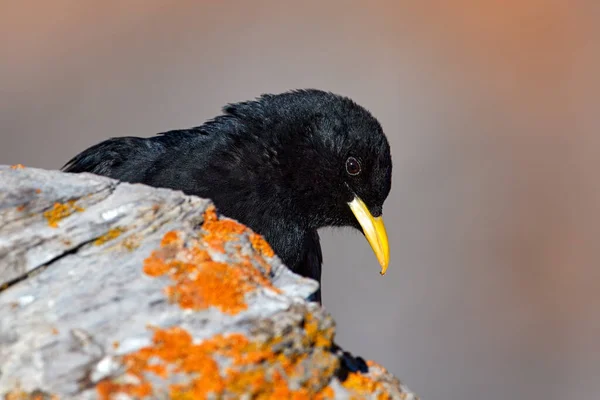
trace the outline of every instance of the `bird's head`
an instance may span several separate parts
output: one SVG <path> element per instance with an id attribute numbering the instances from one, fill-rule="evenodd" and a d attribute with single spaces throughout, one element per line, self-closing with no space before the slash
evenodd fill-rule
<path id="1" fill-rule="evenodd" d="M 257 148 L 255 157 L 262 159 L 253 165 L 265 165 L 265 159 L 271 160 L 268 164 L 277 167 L 265 172 L 282 202 L 288 202 L 286 210 L 294 214 L 301 224 L 310 229 L 315 229 L 328 226 L 352 226 L 363 232 L 381 264 L 381 273 L 385 274 L 389 261 L 388 239 L 382 216 L 383 205 L 391 189 L 392 163 L 389 144 L 378 121 L 367 110 L 348 98 L 319 90 L 298 90 L 274 95 L 263 95 L 255 101 L 230 105 L 225 111 L 247 121 L 251 118 L 255 127 L 252 132 L 265 132 L 270 138 L 262 151 Z"/>

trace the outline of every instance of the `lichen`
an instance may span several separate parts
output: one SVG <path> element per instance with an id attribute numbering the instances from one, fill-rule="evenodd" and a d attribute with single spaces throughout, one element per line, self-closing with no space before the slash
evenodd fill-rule
<path id="1" fill-rule="evenodd" d="M 161 242 L 161 248 L 155 251 L 144 262 L 144 272 L 153 277 L 168 276 L 174 284 L 167 287 L 165 291 L 170 300 L 179 304 L 182 308 L 198 310 L 213 306 L 228 314 L 235 314 L 248 308 L 245 299 L 246 294 L 258 288 L 266 288 L 279 292 L 271 283 L 267 277 L 249 261 L 243 260 L 237 262 L 225 263 L 213 261 L 208 252 L 201 243 L 193 240 L 189 241 L 191 245 L 186 247 L 176 231 L 166 233 Z M 216 227 L 221 236 L 227 233 L 220 230 L 224 227 L 211 220 L 208 225 L 204 223 L 203 228 L 210 234 L 214 233 L 211 229 Z"/>
<path id="2" fill-rule="evenodd" d="M 81 212 L 85 210 L 83 208 L 76 205 L 76 200 L 70 200 L 65 203 L 55 203 L 52 209 L 46 211 L 42 214 L 47 220 L 50 227 L 54 228 L 58 228 L 58 222 L 67 217 L 75 212 Z"/>
<path id="3" fill-rule="evenodd" d="M 347 378 L 342 385 L 347 389 L 358 394 L 371 394 L 375 392 L 380 384 L 374 381 L 368 377 L 359 373 L 354 372 L 350 372 Z"/>
<path id="4" fill-rule="evenodd" d="M 336 360 L 328 351 L 325 345 L 331 341 L 332 331 L 327 330 L 312 333 L 329 337 L 320 341 L 314 341 L 312 349 L 312 359 L 306 354 L 285 354 L 286 346 L 282 346 L 282 337 L 272 337 L 262 342 L 250 340 L 244 335 L 237 333 L 224 335 L 220 334 L 197 343 L 187 331 L 179 327 L 172 327 L 166 329 L 154 328 L 152 344 L 137 351 L 123 356 L 121 361 L 125 369 L 125 374 L 120 377 L 101 381 L 97 386 L 99 397 L 103 399 L 111 399 L 121 393 L 142 398 L 157 395 L 157 390 L 149 378 L 149 374 L 154 375 L 153 383 L 158 378 L 165 379 L 176 375 L 180 378 L 178 382 L 170 385 L 168 396 L 174 399 L 204 399 L 213 396 L 220 398 L 238 398 L 242 394 L 259 399 L 281 398 L 298 399 L 324 399 L 333 398 L 334 392 L 328 385 L 330 377 L 337 366 Z M 325 359 L 329 369 L 324 372 L 315 369 L 316 374 L 305 374 L 306 369 L 319 362 L 319 356 Z M 289 377 L 308 376 L 301 383 L 300 387 L 291 388 L 288 383 Z"/>
<path id="5" fill-rule="evenodd" d="M 252 233 L 250 236 L 250 240 L 253 247 L 258 253 L 265 257 L 274 257 L 274 252 L 271 247 L 262 236 L 256 233 Z"/>
<path id="6" fill-rule="evenodd" d="M 59 396 L 39 390 L 35 390 L 31 392 L 27 392 L 19 388 L 17 388 L 5 394 L 4 400 L 59 400 Z"/>
<path id="7" fill-rule="evenodd" d="M 362 374 L 355 372 L 349 373 L 346 379 L 341 385 L 350 392 L 352 399 L 358 399 L 363 398 L 366 396 L 380 400 L 389 399 L 393 397 L 388 388 L 390 376 L 386 369 L 373 361 L 369 360 L 367 364 L 369 367 L 369 374 Z M 399 381 L 393 386 L 399 385 Z M 401 396 L 405 394 L 400 393 Z"/>
<path id="8" fill-rule="evenodd" d="M 105 234 L 99 237 L 94 241 L 94 245 L 99 246 L 104 244 L 109 241 L 113 240 L 117 238 L 124 232 L 124 228 L 112 228 Z"/>
<path id="9" fill-rule="evenodd" d="M 236 240 L 237 236 L 242 234 L 248 231 L 248 228 L 241 224 L 231 219 L 219 218 L 214 206 L 209 206 L 204 214 L 204 222 L 202 226 L 204 233 L 202 238 L 205 243 L 214 250 L 225 253 L 224 244 L 229 241 Z"/>
<path id="10" fill-rule="evenodd" d="M 331 385 L 341 360 L 330 351 L 333 344 L 334 324 L 329 317 L 323 317 L 322 311 L 296 304 L 297 310 L 286 310 L 297 319 L 267 319 L 256 322 L 248 335 L 234 332 L 222 333 L 198 341 L 182 326 L 152 327 L 152 340 L 150 345 L 114 358 L 122 364 L 124 373 L 101 380 L 96 387 L 100 399 L 118 398 L 122 394 L 137 398 L 171 398 L 180 400 L 214 398 L 234 399 L 243 396 L 255 399 L 269 399 L 273 398 L 322 400 L 334 398 L 336 393 Z M 237 222 L 219 218 L 212 206 L 205 213 L 200 235 L 196 237 L 181 231 L 170 231 L 164 235 L 158 248 L 144 261 L 143 270 L 148 276 L 168 278 L 169 282 L 164 292 L 170 301 L 185 309 L 198 310 L 215 307 L 225 314 L 233 315 L 247 309 L 246 295 L 260 288 L 280 292 L 268 279 L 269 264 L 264 258 L 273 256 L 272 250 L 263 238 Z M 342 386 L 355 398 L 375 396 L 379 398 L 387 398 L 386 386 L 375 377 L 351 372 Z M 227 256 L 227 262 L 215 261 L 211 255 L 226 251 L 226 244 L 233 242 L 234 246 L 227 246 L 227 251 L 238 251 Z M 254 250 L 254 254 L 242 253 L 240 249 L 249 243 Z"/>
<path id="11" fill-rule="evenodd" d="M 125 249 L 129 251 L 132 251 L 136 249 L 140 246 L 141 242 L 141 238 L 137 235 L 136 234 L 132 234 L 122 240 L 119 245 L 123 247 Z"/>
<path id="12" fill-rule="evenodd" d="M 175 231 L 170 231 L 166 233 L 161 241 L 160 247 L 164 247 L 168 246 L 172 244 L 177 244 L 181 243 L 181 240 L 178 233 Z"/>
<path id="13" fill-rule="evenodd" d="M 19 163 L 20 164 L 11 165 L 10 169 L 23 169 L 25 168 L 24 165 Z"/>

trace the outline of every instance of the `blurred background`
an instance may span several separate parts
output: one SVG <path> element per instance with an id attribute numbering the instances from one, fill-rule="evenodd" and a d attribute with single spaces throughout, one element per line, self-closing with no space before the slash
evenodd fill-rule
<path id="1" fill-rule="evenodd" d="M 117 1 L 56 0 L 49 2 L 0 0 L 0 163 L 58 169 L 77 152 L 108 137 L 126 135 L 149 136 L 165 130 L 195 126 L 218 114 L 223 104 L 296 88 L 321 88 L 349 96 L 372 111 L 390 138 L 394 163 L 393 188 L 383 211 L 391 242 L 392 260 L 387 276 L 381 278 L 375 256 L 362 236 L 349 230 L 324 230 L 324 304 L 337 320 L 339 342 L 355 353 L 382 363 L 425 399 L 599 399 L 600 395 L 600 185 L 597 177 L 600 166 L 600 2 L 593 0 L 463 0 L 416 2 L 394 1 L 223 1 L 219 2 L 135 0 Z"/>

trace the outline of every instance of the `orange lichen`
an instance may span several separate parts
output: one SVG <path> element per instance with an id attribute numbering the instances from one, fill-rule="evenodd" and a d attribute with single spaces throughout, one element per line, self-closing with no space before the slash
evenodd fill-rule
<path id="1" fill-rule="evenodd" d="M 354 391 L 366 393 L 373 393 L 377 387 L 378 383 L 374 381 L 368 377 L 359 373 L 351 372 L 343 383 L 342 385 L 346 388 Z"/>
<path id="2" fill-rule="evenodd" d="M 4 400 L 16 400 L 27 399 L 28 397 L 28 393 L 19 389 L 15 389 L 5 394 Z"/>
<path id="3" fill-rule="evenodd" d="M 20 205 L 17 207 L 17 211 L 21 212 L 25 210 L 26 206 L 24 205 Z"/>
<path id="4" fill-rule="evenodd" d="M 319 319 L 307 311 L 302 322 L 293 329 L 294 337 L 257 335 L 262 339 L 254 341 L 241 334 L 218 335 L 196 343 L 188 332 L 180 327 L 154 328 L 152 344 L 139 350 L 120 357 L 125 370 L 124 375 L 104 380 L 97 385 L 97 392 L 104 400 L 122 393 L 140 398 L 167 396 L 175 399 L 236 398 L 243 394 L 259 399 L 281 398 L 326 400 L 334 397 L 335 393 L 328 384 L 339 366 L 339 359 L 330 352 L 334 331 L 331 325 L 323 326 Z M 164 235 L 158 248 L 144 261 L 143 272 L 152 277 L 168 277 L 171 282 L 165 291 L 170 300 L 183 308 L 197 310 L 214 307 L 224 313 L 235 314 L 247 308 L 245 300 L 246 294 L 259 288 L 266 288 L 279 292 L 264 273 L 268 266 L 263 256 L 269 253 L 270 248 L 259 235 L 249 239 L 257 253 L 252 255 L 234 254 L 227 263 L 213 261 L 210 250 L 224 249 L 224 243 L 252 233 L 242 225 L 230 220 L 219 220 L 213 207 L 205 212 L 204 232 L 200 238 L 186 237 L 185 232 L 171 231 Z M 161 379 L 177 382 L 169 385 L 154 387 Z M 297 382 L 293 388 L 287 384 L 290 380 Z M 167 387 L 168 394 L 161 392 Z M 290 339 L 296 344 L 287 344 Z"/>
<path id="5" fill-rule="evenodd" d="M 138 235 L 132 234 L 121 241 L 120 246 L 124 247 L 127 251 L 132 251 L 136 249 L 140 246 L 140 239 Z"/>
<path id="6" fill-rule="evenodd" d="M 59 397 L 57 395 L 44 392 L 40 390 L 35 390 L 30 393 L 23 390 L 19 388 L 17 388 L 5 394 L 4 400 L 59 400 Z"/>
<path id="7" fill-rule="evenodd" d="M 122 228 L 112 228 L 105 234 L 101 236 L 94 241 L 94 245 L 99 246 L 120 236 L 124 231 Z"/>
<path id="8" fill-rule="evenodd" d="M 372 360 L 367 360 L 366 363 L 368 367 L 374 367 L 378 369 L 379 369 L 381 374 L 385 374 L 388 373 L 387 369 L 381 365 L 376 362 Z"/>
<path id="9" fill-rule="evenodd" d="M 190 271 L 198 270 L 194 280 L 184 279 L 178 282 L 174 286 L 170 287 L 168 293 L 171 298 L 177 297 L 181 308 L 203 309 L 212 305 L 218 307 L 222 312 L 230 314 L 235 314 L 247 308 L 244 298 L 247 291 L 251 289 L 245 281 L 237 269 L 224 263 L 212 262 L 206 261 L 199 271 L 194 264 L 185 264 L 181 265 L 183 270 L 187 269 Z"/>
<path id="10" fill-rule="evenodd" d="M 25 168 L 23 164 L 14 164 L 16 165 L 11 165 L 10 169 L 23 169 Z"/>
<path id="11" fill-rule="evenodd" d="M 202 238 L 207 245 L 213 249 L 222 253 L 226 252 L 223 245 L 227 242 L 235 239 L 239 235 L 248 231 L 248 229 L 243 225 L 233 220 L 227 219 L 219 219 L 216 210 L 214 206 L 209 206 L 204 214 L 204 221 L 202 228 L 205 232 Z"/>
<path id="12" fill-rule="evenodd" d="M 39 194 L 43 191 L 41 189 L 37 188 L 36 190 L 35 188 L 35 193 L 38 194 Z"/>
<path id="13" fill-rule="evenodd" d="M 318 400 L 325 400 L 332 399 L 335 397 L 335 393 L 333 389 L 329 386 L 328 386 L 323 389 L 323 390 L 316 394 L 315 399 Z"/>
<path id="14" fill-rule="evenodd" d="M 59 331 L 55 326 L 51 331 L 53 335 L 58 335 L 59 333 Z"/>
<path id="15" fill-rule="evenodd" d="M 261 235 L 254 233 L 250 234 L 250 240 L 253 247 L 258 253 L 266 257 L 274 257 L 274 252 L 271 247 L 268 243 Z"/>
<path id="16" fill-rule="evenodd" d="M 66 203 L 55 203 L 52 209 L 48 210 L 43 213 L 44 217 L 47 219 L 49 226 L 54 228 L 58 227 L 58 222 L 75 212 L 80 212 L 85 210 L 83 208 L 75 205 L 76 200 L 71 200 Z"/>
<path id="17" fill-rule="evenodd" d="M 294 369 L 301 368 L 305 357 L 287 357 L 273 350 L 273 343 L 279 343 L 279 339 L 275 338 L 265 342 L 253 342 L 241 334 L 218 335 L 195 344 L 191 335 L 179 326 L 166 329 L 153 328 L 154 332 L 152 344 L 133 353 L 123 356 L 122 361 L 128 376 L 136 378 L 133 384 L 131 379 L 124 383 L 118 379 L 104 380 L 97 385 L 97 391 L 101 399 L 109 399 L 119 394 L 125 394 L 142 398 L 154 395 L 155 389 L 148 378 L 148 373 L 164 379 L 174 374 L 185 379 L 179 379 L 178 383 L 169 385 L 169 397 L 175 399 L 204 399 L 210 397 L 249 395 L 259 399 L 281 398 L 298 399 L 323 399 L 332 398 L 334 393 L 330 387 L 309 382 L 296 389 L 289 388 L 286 377 L 293 373 Z M 227 367 L 222 371 L 215 357 L 228 360 Z M 276 366 L 283 365 L 283 371 Z"/>
<path id="18" fill-rule="evenodd" d="M 384 385 L 379 381 L 373 377 L 354 372 L 351 372 L 342 384 L 342 386 L 354 394 L 361 397 L 351 397 L 354 398 L 362 398 L 366 395 L 370 395 L 377 394 L 378 400 L 388 399 L 390 396 Z"/>
<path id="19" fill-rule="evenodd" d="M 161 247 L 165 247 L 171 244 L 175 243 L 179 243 L 181 239 L 179 238 L 179 234 L 175 231 L 170 231 L 166 233 L 161 241 Z"/>
<path id="20" fill-rule="evenodd" d="M 161 241 L 161 249 L 153 252 L 144 262 L 144 272 L 153 277 L 168 275 L 174 283 L 166 288 L 166 294 L 172 302 L 177 302 L 182 308 L 198 310 L 213 306 L 218 308 L 224 313 L 235 314 L 246 309 L 245 294 L 260 287 L 271 289 L 279 292 L 261 272 L 248 261 L 227 264 L 213 261 L 207 251 L 203 249 L 197 244 L 185 248 L 177 232 L 172 231 L 167 233 Z"/>
<path id="21" fill-rule="evenodd" d="M 323 347 L 330 347 L 332 344 L 331 340 L 333 337 L 333 328 L 328 328 L 327 334 L 323 335 L 319 327 L 318 322 L 313 315 L 309 313 L 305 318 L 304 328 L 306 335 L 306 344 L 310 346 Z"/>
<path id="22" fill-rule="evenodd" d="M 119 393 L 124 393 L 132 396 L 144 398 L 152 394 L 152 389 L 150 384 L 146 382 L 143 384 L 117 383 L 111 382 L 113 381 L 103 380 L 97 384 L 96 388 L 98 395 L 100 399 L 110 399 L 114 394 Z"/>

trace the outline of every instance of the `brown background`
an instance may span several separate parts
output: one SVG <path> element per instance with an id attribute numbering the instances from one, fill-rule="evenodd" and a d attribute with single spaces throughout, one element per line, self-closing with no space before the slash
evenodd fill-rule
<path id="1" fill-rule="evenodd" d="M 600 2 L 595 0 L 421 1 L 305 1 L 100 1 L 58 0 L 44 2 L 0 0 L 0 163 L 58 168 L 79 150 L 113 135 L 149 136 L 157 132 L 196 125 L 217 114 L 225 103 L 295 88 L 316 87 L 351 96 L 378 116 L 390 139 L 395 166 L 392 191 L 384 210 L 391 242 L 392 264 L 386 277 L 379 277 L 376 260 L 364 238 L 348 230 L 323 232 L 325 304 L 338 321 L 340 342 L 363 356 L 380 361 L 426 399 L 600 399 L 600 246 L 600 186 L 597 173 L 600 166 L 600 78 Z"/>

